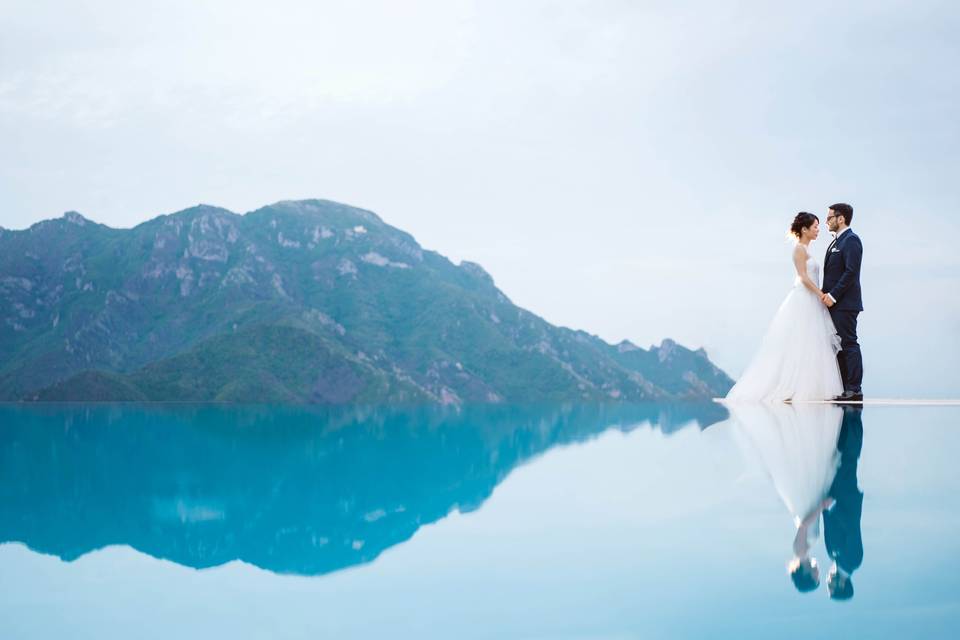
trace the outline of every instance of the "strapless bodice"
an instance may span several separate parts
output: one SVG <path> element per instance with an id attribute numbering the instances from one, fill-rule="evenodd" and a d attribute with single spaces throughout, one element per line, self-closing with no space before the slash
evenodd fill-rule
<path id="1" fill-rule="evenodd" d="M 821 266 L 818 260 L 811 256 L 809 254 L 806 262 L 807 276 L 818 286 L 820 286 L 821 280 Z M 803 286 L 801 278 L 799 276 L 795 276 L 794 281 L 794 286 Z"/>
<path id="2" fill-rule="evenodd" d="M 809 256 L 806 264 L 807 268 L 807 274 L 813 282 L 819 286 L 821 279 L 821 267 L 819 261 L 813 257 Z"/>

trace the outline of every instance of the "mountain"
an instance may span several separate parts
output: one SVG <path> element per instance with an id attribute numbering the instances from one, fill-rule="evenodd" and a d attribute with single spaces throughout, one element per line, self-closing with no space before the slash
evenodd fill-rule
<path id="1" fill-rule="evenodd" d="M 20 541 L 32 549 L 70 561 L 109 545 L 123 544 L 153 556 L 197 568 L 213 567 L 238 559 L 277 573 L 316 575 L 371 561 L 387 549 L 411 538 L 420 528 L 456 511 L 464 513 L 478 509 L 512 470 L 556 446 L 586 441 L 610 429 L 656 428 L 667 435 L 694 422 L 702 429 L 727 417 L 727 411 L 717 403 L 680 402 L 673 405 L 610 403 L 591 405 L 572 404 L 387 407 L 154 405 L 0 405 L 0 544 Z"/>
<path id="2" fill-rule="evenodd" d="M 555 326 L 512 303 L 480 265 L 465 261 L 457 266 L 436 252 L 423 249 L 411 235 L 389 225 L 373 212 L 325 200 L 282 201 L 242 215 L 206 204 L 152 219 L 131 229 L 112 229 L 72 211 L 24 230 L 0 230 L 0 400 L 173 400 L 318 403 L 322 404 L 512 402 L 677 399 L 723 395 L 733 383 L 701 350 L 691 351 L 670 340 L 646 350 L 626 341 L 614 346 L 589 333 Z"/>

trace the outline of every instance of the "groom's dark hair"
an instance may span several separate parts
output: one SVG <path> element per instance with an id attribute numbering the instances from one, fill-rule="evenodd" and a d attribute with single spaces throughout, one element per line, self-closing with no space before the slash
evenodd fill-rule
<path id="1" fill-rule="evenodd" d="M 829 209 L 833 210 L 837 215 L 841 215 L 845 218 L 845 223 L 848 227 L 852 224 L 853 212 L 853 208 L 851 205 L 844 203 L 837 203 L 830 206 Z"/>

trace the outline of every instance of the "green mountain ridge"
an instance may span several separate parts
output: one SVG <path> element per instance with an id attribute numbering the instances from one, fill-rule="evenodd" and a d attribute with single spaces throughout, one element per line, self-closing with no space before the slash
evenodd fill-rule
<path id="1" fill-rule="evenodd" d="M 724 394 L 733 383 L 701 350 L 691 351 L 670 340 L 646 350 L 625 341 L 614 346 L 588 333 L 555 326 L 512 303 L 480 265 L 465 260 L 457 266 L 439 253 L 422 248 L 410 234 L 387 224 L 373 212 L 326 200 L 282 201 L 242 215 L 206 204 L 154 218 L 131 229 L 114 229 L 93 222 L 73 211 L 22 230 L 0 232 L 0 400 L 173 400 L 245 402 L 299 402 L 320 404 L 510 402 L 555 400 L 626 401 L 709 397 Z"/>

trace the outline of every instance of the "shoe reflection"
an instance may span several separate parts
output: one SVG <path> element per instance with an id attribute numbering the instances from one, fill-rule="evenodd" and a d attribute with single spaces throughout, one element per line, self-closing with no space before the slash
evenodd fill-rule
<path id="1" fill-rule="evenodd" d="M 783 404 L 729 405 L 731 431 L 745 457 L 757 463 L 770 478 L 782 502 L 792 516 L 796 529 L 788 571 L 795 588 L 801 593 L 815 590 L 820 585 L 820 570 L 812 551 L 820 535 L 820 523 L 822 518 L 825 547 L 832 562 L 826 581 L 831 599 L 846 600 L 853 597 L 852 573 L 862 564 L 863 551 L 860 525 L 863 497 L 857 482 L 857 467 L 863 440 L 862 409 L 825 404 Z"/>

